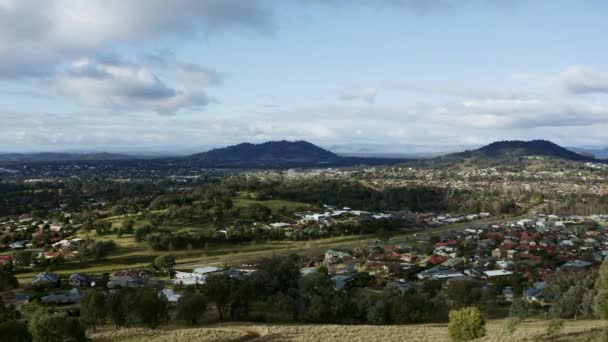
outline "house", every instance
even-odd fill
[[[436,266],[432,268],[424,271],[417,274],[417,277],[421,280],[430,279],[428,278],[435,279],[447,279],[455,277],[460,277],[465,275],[461,272],[452,270],[452,269],[441,266]]]
[[[317,268],[315,267],[302,267],[304,268],[300,268],[300,274],[303,276],[305,276],[309,274],[315,273],[317,270]]]
[[[46,304],[72,304],[78,302],[81,298],[81,294],[79,288],[74,288],[69,291],[64,293],[51,294],[46,296],[41,297],[41,301]]]
[[[464,265],[466,259],[462,257],[456,257],[447,260],[441,264],[441,266],[448,267],[456,267]]]
[[[498,301],[501,303],[512,303],[514,298],[514,289],[511,287],[504,287],[502,291],[500,296],[499,297]]]
[[[343,274],[341,275],[337,275],[330,278],[330,279],[333,283],[336,290],[341,290],[345,288],[353,279],[352,275]]]
[[[588,268],[592,266],[592,263],[585,261],[577,260],[573,260],[575,261],[568,262],[562,265],[561,268],[564,269],[573,269],[571,270],[583,269]]]
[[[43,285],[47,286],[50,285],[55,286],[59,286],[60,284],[60,278],[58,274],[54,273],[41,273],[37,275],[36,275],[32,281],[32,285]]]
[[[502,249],[498,248],[494,248],[496,249],[492,250],[492,257],[498,258],[502,258],[503,257],[503,253]]]
[[[192,273],[176,271],[173,281],[174,285],[179,286],[185,286],[200,285],[205,284],[207,275],[199,273]]]
[[[225,269],[221,267],[211,266],[203,266],[205,267],[200,267],[193,270],[193,274],[194,273],[202,275],[209,275],[217,273],[223,272]]]
[[[28,303],[31,297],[31,295],[22,293],[15,293],[12,291],[8,291],[10,292],[5,292],[2,296],[2,301],[7,305],[13,305],[17,307],[19,307],[23,305]]]
[[[326,251],[324,259],[327,263],[331,264],[336,263],[344,259],[350,258],[352,257],[349,253],[331,249]]]
[[[485,275],[484,272],[488,271],[488,268],[484,266],[478,266],[480,267],[476,267],[469,269],[467,269],[463,272],[467,275],[475,277],[481,277]]]
[[[511,268],[514,264],[514,262],[510,261],[503,260],[499,260],[496,262],[496,266],[501,269],[507,269]]]
[[[498,270],[490,270],[483,272],[483,275],[488,278],[490,279],[500,277],[513,275],[513,272],[500,269]]]
[[[144,285],[141,279],[132,275],[120,275],[118,276],[112,276],[108,282],[107,287],[111,289],[116,288],[131,288],[140,287]]]
[[[10,244],[9,247],[12,249],[25,249],[28,242],[27,240],[23,240],[19,241],[16,241]]]
[[[11,255],[0,255],[0,266],[2,266],[6,265],[13,262],[13,256]]]
[[[542,302],[542,291],[539,289],[535,287],[530,287],[525,289],[523,294],[526,301],[530,303],[538,303]]]
[[[95,286],[95,278],[89,275],[78,273],[74,273],[76,274],[71,274],[68,279],[68,283],[73,286],[78,287],[90,287]]]
[[[173,290],[169,289],[165,289],[160,292],[164,295],[167,300],[169,304],[176,305],[179,301],[182,296],[181,294],[176,294]]]

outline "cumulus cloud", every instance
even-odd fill
[[[598,72],[591,69],[580,66],[568,66],[561,74],[561,78],[569,92],[575,94],[598,93],[608,93],[608,74]]]
[[[86,58],[77,60],[51,82],[61,94],[79,99],[85,104],[98,107],[152,111],[163,114],[169,114],[174,113],[184,108],[201,108],[213,101],[203,91],[180,87],[173,87],[162,80],[151,70],[143,66],[114,59],[94,59]]]
[[[195,36],[201,31],[208,32],[223,31],[236,28],[243,28],[264,34],[272,33],[275,27],[270,3],[266,1],[214,0],[178,0],[169,2],[161,0],[92,0],[88,1],[52,0],[42,2],[33,0],[0,0],[0,77],[9,78],[44,75],[50,73],[58,64],[76,57],[93,53],[112,44],[139,42],[148,39],[158,40],[174,34],[182,37],[186,35]]]

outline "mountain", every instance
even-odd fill
[[[261,168],[307,167],[363,165],[370,165],[393,164],[404,161],[404,159],[392,158],[365,158],[341,156],[305,141],[298,141],[292,142],[284,141],[272,141],[259,144],[243,143],[236,145],[211,150],[207,152],[195,154],[185,158],[190,164],[195,164],[205,167],[222,167]]]
[[[0,153],[0,162],[31,162],[35,163],[42,162],[42,163],[49,162],[59,162],[82,161],[102,161],[123,160],[134,159],[134,157],[129,155],[109,153],[104,152],[98,153],[74,153],[52,152],[46,152],[42,153]]]
[[[498,141],[474,150],[470,150],[446,155],[432,159],[433,164],[453,164],[461,162],[470,162],[478,164],[499,163],[513,161],[527,157],[540,156],[574,161],[589,162],[601,162],[601,160],[589,155],[575,152],[560,146],[552,142],[545,140],[535,140],[527,141],[514,140],[510,141]]]

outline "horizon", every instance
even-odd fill
[[[6,153],[61,152],[119,153],[140,155],[193,153],[244,142],[258,143],[271,140],[305,140],[340,153],[436,153],[482,146],[497,140],[528,140],[543,138],[563,146],[581,148],[607,148],[604,131],[608,128],[608,64],[603,57],[608,52],[600,43],[608,26],[602,15],[608,4],[590,0],[577,2],[540,0],[536,1],[432,0],[422,2],[407,0],[356,1],[180,0],[169,3],[150,1],[90,1],[83,4],[62,0],[44,2],[0,0],[0,101],[0,150]]]
[[[17,152],[0,150],[0,155],[31,155],[54,154],[69,154],[76,155],[99,154],[124,155],[128,157],[141,158],[174,157],[185,156],[208,152],[217,149],[232,147],[243,144],[248,144],[259,145],[267,143],[289,142],[287,143],[305,142],[342,156],[361,156],[397,158],[405,157],[414,158],[426,158],[474,150],[499,142],[523,142],[544,141],[555,144],[555,142],[545,139],[536,139],[524,140],[512,139],[492,141],[486,144],[478,145],[443,146],[421,145],[412,144],[396,146],[402,148],[409,148],[406,150],[396,149],[392,144],[390,149],[381,149],[387,147],[387,145],[357,146],[359,145],[336,145],[328,146],[320,145],[310,141],[302,139],[291,140],[287,139],[270,140],[261,142],[252,142],[244,141],[239,143],[228,145],[221,145],[204,148],[194,148],[188,149],[163,151],[163,150],[135,151],[131,152],[127,151],[95,150],[49,150]],[[563,146],[556,144],[561,147],[577,152],[582,152],[591,153],[595,152],[600,153],[599,157],[604,158],[604,153],[608,151],[608,147],[598,146]]]

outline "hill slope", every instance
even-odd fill
[[[241,167],[245,168],[302,167],[329,166],[344,166],[362,164],[370,165],[391,164],[405,161],[404,159],[388,158],[362,158],[341,156],[305,141],[298,141],[292,142],[284,141],[272,141],[259,144],[243,143],[192,155],[184,159],[190,163],[208,167]]]
[[[450,154],[428,160],[425,162],[435,165],[452,165],[462,163],[467,163],[479,165],[491,165],[502,164],[517,161],[527,157],[531,157],[538,156],[571,161],[584,162],[601,162],[601,160],[597,159],[592,156],[575,152],[560,146],[552,142],[545,140],[536,140],[526,141],[514,140],[512,141],[498,141],[474,150]]]
[[[515,157],[538,156],[547,156],[576,161],[595,161],[595,158],[588,155],[584,155],[567,149],[547,140],[541,140],[521,141],[516,140],[512,141],[498,141],[482,147],[476,150],[468,152],[463,152],[464,155],[470,154],[472,156],[477,156],[491,158],[504,158]]]
[[[313,162],[326,161],[338,158],[337,155],[305,141],[298,141],[294,142],[284,141],[271,141],[259,144],[243,143],[223,148],[216,149],[206,152],[193,155],[190,157],[199,160],[213,162],[257,162],[282,160],[287,161],[308,161]]]

